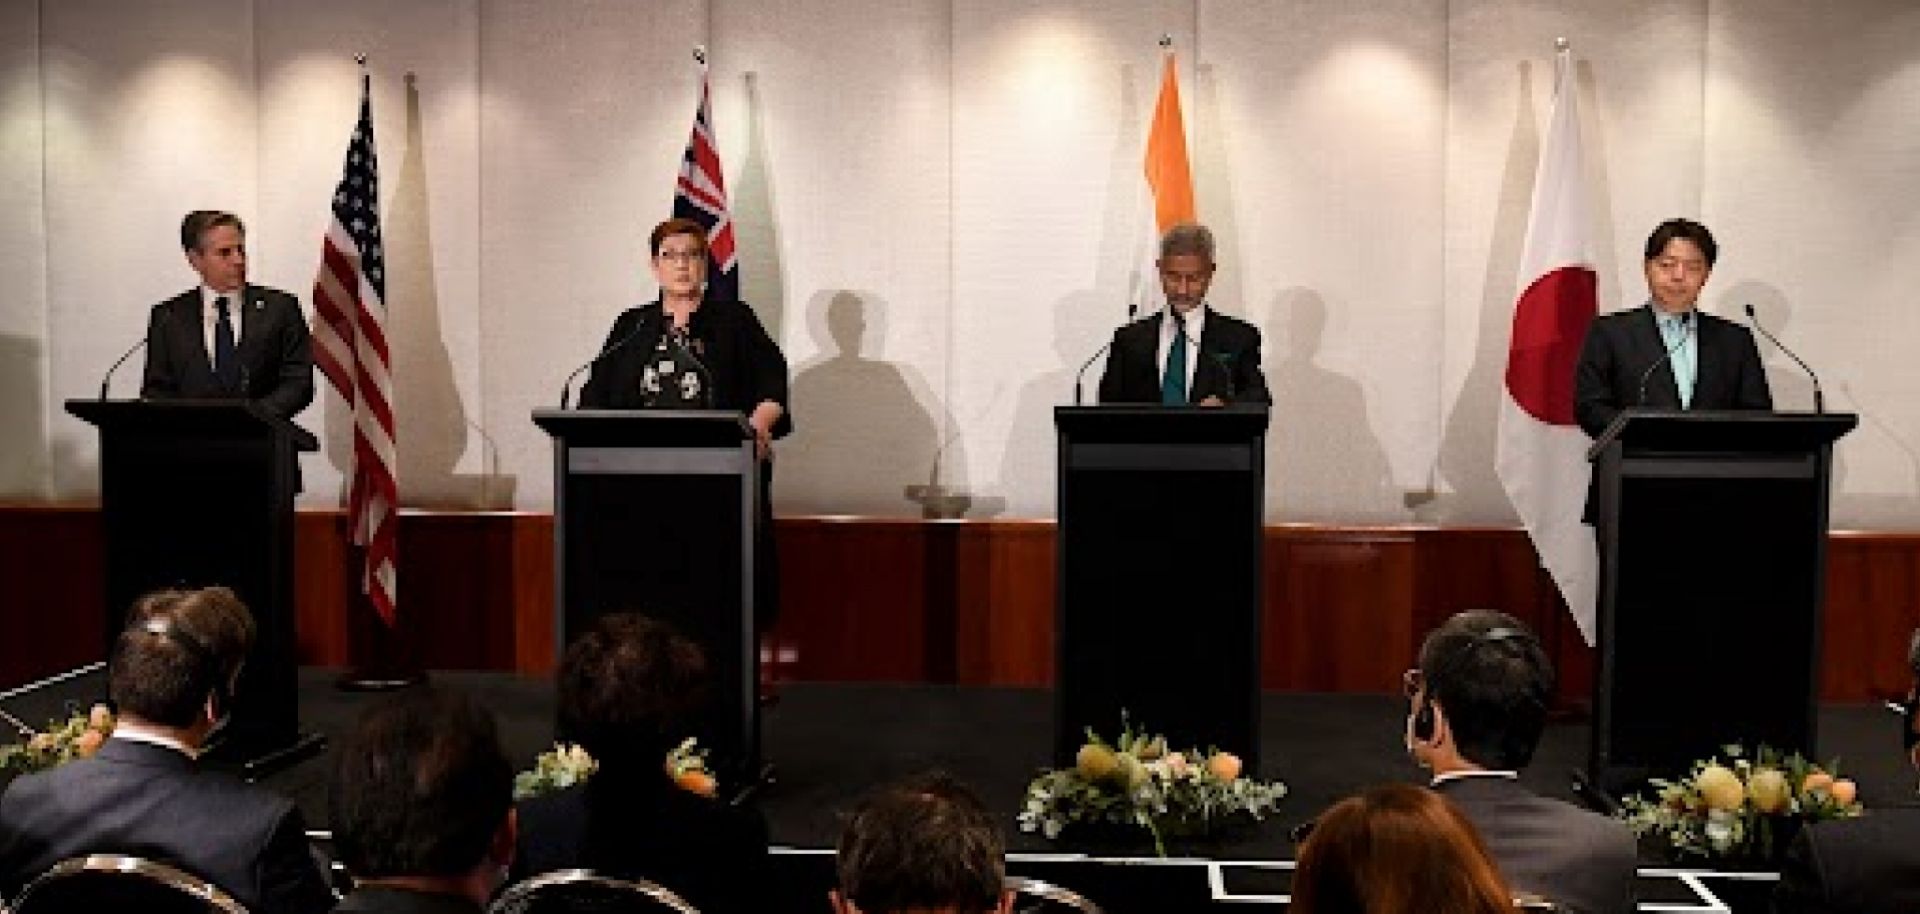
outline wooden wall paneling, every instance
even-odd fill
[[[1508,613],[1526,624],[1539,638],[1558,672],[1556,694],[1562,706],[1580,706],[1590,701],[1594,663],[1593,650],[1587,646],[1550,576],[1541,567],[1530,540],[1523,530],[1488,528],[1427,528],[1419,531],[1420,593],[1415,642],[1451,615],[1469,609],[1490,609]]]
[[[512,578],[514,639],[514,668],[524,674],[551,674],[555,668],[558,648],[554,631],[556,587],[553,515],[547,514],[515,514],[513,520],[509,557]]]
[[[1416,555],[1413,532],[1388,529],[1283,527],[1269,527],[1265,540],[1266,595],[1263,622],[1263,686],[1273,689],[1312,691],[1396,692],[1413,644]]]
[[[349,539],[345,513],[335,510],[296,512],[294,579],[297,651],[301,664],[344,668],[352,662],[346,611],[350,595],[350,572],[346,567]]]
[[[1822,695],[1830,700],[1865,701],[1904,695],[1912,678],[1907,663],[1909,635],[1920,622],[1920,534],[1837,534],[1829,540],[1826,606],[1822,631]]]
[[[926,569],[924,525],[916,521],[828,519],[787,519],[777,526],[782,595],[781,615],[775,629],[781,647],[797,652],[789,671],[795,678],[811,681],[923,681],[928,637],[924,608]]]
[[[960,684],[1043,687],[1052,686],[1054,673],[1056,560],[1054,524],[1042,521],[1000,521],[961,526],[958,542],[957,680]]]
[[[0,509],[0,687],[11,687],[106,658],[106,617],[102,531],[98,509],[90,506],[11,506]]]

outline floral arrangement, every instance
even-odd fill
[[[0,772],[17,775],[46,770],[69,761],[93,755],[115,728],[115,715],[105,704],[96,704],[86,713],[76,713],[64,721],[51,721],[45,730],[32,734],[26,742],[0,747]]]
[[[1695,763],[1689,776],[1678,781],[1652,780],[1653,796],[1627,797],[1620,815],[1638,836],[1655,840],[1676,857],[1773,860],[1793,834],[1806,823],[1860,816],[1864,809],[1857,801],[1857,785],[1796,754],[1783,756],[1764,745],[1751,757],[1740,745],[1723,746],[1722,756]]]
[[[1146,734],[1124,724],[1120,737],[1110,745],[1089,728],[1087,743],[1078,750],[1073,768],[1045,770],[1029,784],[1017,819],[1022,832],[1039,832],[1052,841],[1071,826],[1100,825],[1143,828],[1152,836],[1157,853],[1165,857],[1165,838],[1206,835],[1228,825],[1259,820],[1275,809],[1288,790],[1283,783],[1242,778],[1242,760],[1228,751],[1169,751],[1164,736]]]
[[[534,768],[517,774],[514,781],[514,799],[521,800],[563,790],[586,781],[598,770],[599,764],[582,746],[569,743],[556,743],[552,749],[537,756]],[[718,783],[707,763],[707,751],[698,745],[697,739],[689,737],[667,754],[664,765],[666,774],[682,789],[707,797],[717,795]]]

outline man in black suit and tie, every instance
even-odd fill
[[[1206,295],[1215,271],[1215,243],[1209,228],[1189,222],[1172,227],[1161,239],[1157,265],[1168,308],[1116,330],[1098,392],[1101,403],[1157,403],[1173,406],[1185,405],[1218,406],[1236,402],[1269,403],[1271,398],[1261,368],[1260,333],[1253,325],[1219,313],[1207,305]]]
[[[1624,409],[1637,406],[1673,410],[1772,410],[1769,386],[1752,333],[1740,325],[1697,311],[1698,298],[1717,258],[1717,244],[1705,225],[1687,219],[1671,219],[1656,227],[1645,244],[1643,265],[1650,298],[1643,306],[1598,317],[1589,327],[1575,371],[1575,410],[1577,420],[1587,435],[1598,438]]]
[[[330,819],[340,860],[355,880],[355,889],[335,910],[336,914],[481,914],[510,862],[515,842],[515,818],[511,807],[513,771],[500,745],[493,716],[469,696],[444,689],[415,688],[388,697],[367,709],[333,756],[328,791]]]
[[[0,798],[0,892],[11,898],[24,884],[62,860],[94,853],[128,854],[172,865],[216,884],[257,914],[318,914],[334,902],[307,843],[302,817],[290,801],[225,775],[200,769],[196,758],[208,736],[225,718],[239,670],[254,637],[254,623],[245,606],[226,587],[191,591],[161,591],[141,598],[130,611],[128,626],[117,639],[109,666],[109,689],[119,713],[116,729],[95,755],[14,780]]]
[[[290,420],[313,399],[311,341],[298,300],[290,293],[246,283],[247,256],[243,224],[234,214],[205,210],[189,213],[181,224],[181,243],[189,263],[203,283],[153,307],[148,328],[142,397],[149,399],[198,398],[242,398],[257,401],[271,414]]]
[[[1410,757],[1432,773],[1432,787],[1462,811],[1480,833],[1504,878],[1517,893],[1543,896],[1570,914],[1630,914],[1634,909],[1635,839],[1624,823],[1532,792],[1519,783],[1519,771],[1530,762],[1544,729],[1553,683],[1552,665],[1534,635],[1510,615],[1474,609],[1455,615],[1425,637],[1416,667],[1405,676],[1410,705],[1405,738]]]
[[[1862,817],[1821,823],[1804,828],[1789,847],[1774,898],[1775,914],[1908,914],[1920,910],[1920,806],[1910,800],[1901,804],[1869,808]],[[1920,630],[1910,638],[1908,658],[1912,676],[1900,733],[1909,763],[1920,769]]]

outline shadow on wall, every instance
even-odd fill
[[[0,450],[0,497],[40,501],[48,499],[51,494],[48,459],[47,414],[48,397],[43,383],[44,349],[39,340],[8,334],[0,334],[0,429],[7,429],[7,442]]]
[[[406,147],[383,228],[387,272],[388,338],[392,362],[399,486],[403,505],[464,509],[509,509],[512,505],[516,478],[499,474],[497,449],[462,403],[443,333],[440,296],[436,284],[427,160],[418,85],[412,73],[406,79]],[[321,380],[327,402],[327,457],[345,478],[350,471],[352,420],[348,406]],[[477,476],[457,473],[456,467],[467,446],[469,428],[482,439],[483,472]]]
[[[786,322],[786,282],[775,215],[772,183],[765,136],[763,108],[756,73],[745,73],[749,136],[745,159],[739,175],[739,186],[731,201],[737,238],[741,296],[753,309],[774,340],[782,340]]]
[[[1057,440],[1053,414],[1054,406],[1075,404],[1075,383],[1081,367],[1103,347],[1123,313],[1118,311],[1117,300],[1088,289],[1065,297],[1052,308],[1052,347],[1056,361],[1055,367],[1028,381],[1019,390],[999,477],[1008,502],[1020,516],[1057,517]],[[1079,403],[1098,403],[1098,387],[1106,361],[1103,353],[1087,367]]]
[[[1483,520],[1506,508],[1507,500],[1495,470],[1495,445],[1518,271],[1540,145],[1532,107],[1532,66],[1524,61],[1518,64],[1514,124],[1493,223],[1482,293],[1473,363],[1446,419],[1439,457],[1439,474],[1446,487],[1445,493],[1417,493],[1406,498],[1418,521]]]
[[[940,401],[915,368],[866,357],[867,341],[886,338],[886,302],[871,293],[839,290],[816,293],[808,305],[808,326],[823,355],[796,371],[791,393],[796,433],[779,447],[774,491],[783,512],[958,516],[967,506],[940,499],[914,498],[931,485],[952,493],[964,493],[966,463],[951,418],[931,412],[927,405]]]
[[[1276,405],[1267,443],[1267,487],[1278,498],[1268,520],[1283,522],[1352,520],[1357,516],[1381,520],[1404,519],[1383,445],[1371,427],[1364,390],[1359,382],[1316,364],[1328,321],[1328,307],[1318,291],[1298,287],[1282,290],[1274,299],[1267,326],[1285,329],[1283,358],[1267,372]],[[1278,349],[1282,340],[1268,342]]]

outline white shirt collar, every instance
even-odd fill
[[[1450,781],[1474,778],[1498,778],[1510,780],[1517,780],[1519,772],[1510,770],[1470,769],[1463,769],[1434,775],[1429,785],[1435,787]]]
[[[121,740],[158,746],[179,752],[192,759],[198,759],[199,754],[198,750],[171,736],[135,722],[123,718],[115,725],[111,738]]]
[[[1197,346],[1203,332],[1208,311],[1207,303],[1203,301],[1197,305],[1184,316],[1185,329],[1190,340]],[[1168,305],[1163,315],[1161,326],[1161,335],[1164,340],[1170,340],[1175,330],[1172,306]]]

